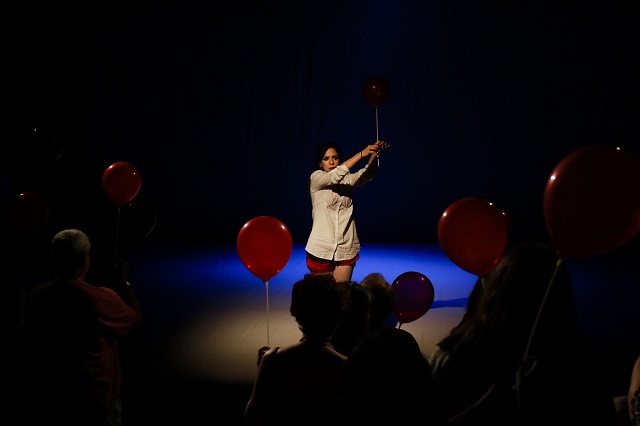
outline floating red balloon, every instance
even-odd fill
[[[110,165],[103,173],[102,182],[103,189],[108,198],[117,206],[120,207],[133,200],[139,192],[141,185],[141,177],[137,168],[127,162],[117,162]]]
[[[269,216],[258,216],[245,223],[239,232],[237,239],[237,249],[241,260],[247,269],[253,274],[264,281],[268,281],[279,273],[287,263],[292,253],[292,238],[289,230],[284,223],[277,219]]]
[[[378,76],[371,76],[365,80],[362,90],[364,98],[368,103],[376,108],[380,106],[389,98],[390,92],[390,86],[388,82],[385,78]]]
[[[550,238],[560,257],[582,257],[603,253],[616,248],[627,242],[640,232],[640,160],[622,149],[605,145],[591,145],[577,150],[562,159],[550,175],[545,188],[543,200],[544,215]]]
[[[13,199],[10,207],[11,219],[14,226],[22,233],[26,235],[33,235],[45,225],[49,217],[49,211],[48,204],[43,196],[36,192],[24,192],[19,194]]]
[[[461,199],[448,206],[441,216],[438,226],[438,237],[441,248],[451,261],[466,271],[479,276],[485,275],[501,258],[508,242],[508,219],[505,212],[484,199],[473,197]]]
[[[425,314],[431,307],[433,303],[435,294],[433,286],[430,280],[424,275],[418,272],[406,272],[399,275],[394,281],[392,285],[395,295],[395,303],[394,312],[400,324],[412,322]]]

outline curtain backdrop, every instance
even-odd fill
[[[51,205],[51,227],[78,222],[112,226],[117,212],[102,194],[101,175],[115,161],[128,161],[139,169],[143,181],[139,195],[158,215],[152,238],[163,241],[233,242],[244,222],[261,215],[275,216],[288,226],[296,243],[305,241],[311,225],[311,209],[307,183],[316,146],[329,139],[338,142],[349,157],[380,137],[392,146],[380,156],[381,170],[377,179],[355,192],[355,215],[362,242],[436,243],[438,219],[448,205],[464,197],[483,197],[508,212],[515,223],[515,238],[547,238],[541,203],[545,184],[557,162],[576,149],[591,144],[619,145],[639,156],[640,16],[634,2],[554,1],[257,1],[215,2],[67,2],[63,5],[40,1],[22,1],[9,21],[8,137],[2,170],[4,203],[19,191],[32,190],[44,193]],[[26,128],[45,127],[64,147],[59,161],[34,164],[23,140]],[[388,79],[391,97],[377,109],[364,100],[361,88],[366,78],[375,75]]]

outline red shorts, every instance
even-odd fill
[[[312,255],[306,252],[306,263],[308,268],[312,275],[323,273],[332,273],[336,267],[346,265],[353,265],[355,268],[356,261],[360,258],[359,254],[354,257],[353,258],[341,261],[322,259]]]

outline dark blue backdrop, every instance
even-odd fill
[[[380,177],[356,193],[356,214],[362,242],[436,242],[438,217],[450,203],[465,197],[483,197],[511,214],[517,238],[546,238],[542,201],[546,180],[559,161],[577,148],[592,144],[618,145],[640,156],[638,106],[640,95],[640,14],[633,2],[589,1],[489,1],[283,1],[189,2],[20,2],[9,20],[8,139],[3,160],[3,202],[24,190],[42,191],[51,204],[51,227],[80,222],[113,224],[116,212],[101,191],[101,174],[114,161],[129,161],[141,171],[142,187],[139,195],[157,214],[157,224],[151,238],[166,241],[233,242],[243,223],[258,215],[273,215],[288,225],[296,242],[305,241],[312,221],[306,184],[315,147],[329,138],[339,142],[350,155],[380,137],[392,145],[383,155]],[[25,128],[47,127],[64,147],[62,158],[50,164],[31,163],[32,150],[22,150]],[[390,98],[376,110],[362,97],[362,83],[373,74],[389,80]]]

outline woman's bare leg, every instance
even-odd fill
[[[333,273],[334,277],[337,282],[342,282],[351,281],[352,274],[354,269],[354,265],[341,265],[336,267]]]

